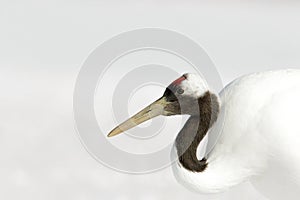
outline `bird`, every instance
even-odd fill
[[[109,133],[108,137],[115,136],[144,122],[157,116],[188,115],[188,119],[174,141],[174,150],[177,157],[176,161],[172,166],[173,173],[177,181],[190,190],[206,194],[219,193],[224,192],[235,186],[248,181],[253,185],[256,190],[269,199],[299,199],[300,193],[300,69],[282,69],[281,70],[265,71],[244,75],[232,81],[219,92],[213,91],[202,76],[196,73],[186,73],[172,82],[165,90],[161,97],[115,128]],[[198,158],[197,149],[206,136],[213,134],[213,130],[218,130],[219,135],[211,151],[202,157]]]

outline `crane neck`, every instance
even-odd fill
[[[207,166],[207,161],[205,157],[200,160],[197,157],[197,149],[200,143],[203,139],[209,130],[216,121],[218,117],[220,110],[220,104],[218,100],[218,96],[208,91],[197,100],[197,106],[199,110],[199,114],[196,116],[194,115],[189,118],[184,126],[178,135],[175,142],[175,146],[177,150],[177,154],[179,162],[181,163],[183,167],[190,171],[195,172],[201,172],[205,170]]]

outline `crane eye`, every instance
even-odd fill
[[[184,92],[184,90],[180,88],[177,90],[178,95],[179,94],[183,94]]]

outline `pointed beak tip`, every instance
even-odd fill
[[[114,129],[106,136],[108,137],[112,137],[117,135],[123,132],[119,127],[118,127]]]
[[[107,136],[108,137],[112,137],[113,136],[110,132]]]
[[[108,135],[107,133],[107,137],[110,138],[116,135],[112,130]]]

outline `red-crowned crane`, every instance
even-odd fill
[[[300,70],[290,69],[257,73],[244,76],[235,80],[227,86],[218,94],[212,92],[207,85],[205,80],[196,74],[185,74],[169,85],[161,98],[151,104],[126,121],[121,124],[109,133],[109,137],[114,136],[158,115],[168,116],[186,114],[191,116],[177,136],[174,146],[179,160],[173,165],[173,172],[178,181],[188,188],[203,193],[215,193],[224,191],[231,187],[248,180],[262,193],[271,199],[299,199],[300,195]],[[197,158],[197,148],[204,137],[215,126],[219,126],[222,122],[221,133],[212,151],[205,158]],[[219,112],[224,107],[225,116],[223,120],[219,120]]]

